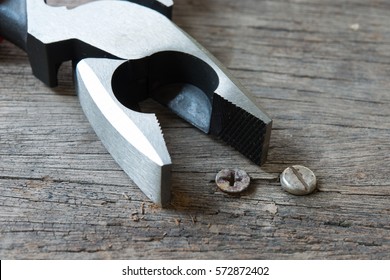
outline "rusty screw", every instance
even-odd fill
[[[246,172],[242,170],[236,169],[222,169],[216,176],[216,183],[219,188],[220,189],[224,192],[229,193],[239,193],[245,190],[249,187],[250,182],[250,178]]]
[[[306,167],[298,165],[294,165],[284,170],[280,177],[280,181],[283,189],[288,192],[295,195],[306,195],[312,193],[316,188],[317,183],[315,174],[311,170]]]

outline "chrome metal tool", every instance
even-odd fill
[[[169,203],[171,192],[171,160],[156,115],[139,112],[138,103],[148,98],[153,98],[202,131],[219,137],[257,164],[262,164],[266,159],[271,130],[272,121],[243,88],[213,56],[170,20],[173,4],[171,0],[94,1],[71,9],[49,6],[42,0],[0,0],[0,35],[12,42],[27,52],[34,75],[49,86],[57,86],[57,71],[63,61],[73,60],[76,88],[82,107],[94,130],[114,159],[147,196],[154,202],[163,206]]]

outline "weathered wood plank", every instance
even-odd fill
[[[344,259],[367,258],[390,259],[390,159],[390,79],[390,3],[385,0],[370,1],[318,0],[281,0],[275,1],[243,0],[183,1],[176,2],[173,20],[217,56],[249,90],[275,120],[268,161],[261,169],[220,141],[207,136],[152,102],[143,104],[145,111],[157,111],[173,161],[173,202],[167,210],[155,207],[125,175],[107,153],[83,115],[72,85],[70,65],[65,65],[60,74],[61,87],[49,89],[32,76],[26,55],[5,41],[0,46],[0,258],[76,258],[80,259],[133,258],[289,258],[306,259],[331,258]],[[315,171],[319,181],[319,191],[307,197],[296,197],[281,191],[278,180],[279,173],[290,164],[303,164]],[[216,172],[225,167],[242,167],[252,176],[251,189],[237,198],[218,192],[213,180]],[[75,5],[86,1],[48,1]]]

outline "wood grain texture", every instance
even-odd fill
[[[73,89],[71,69],[68,64],[61,68],[59,88],[49,89],[32,76],[26,55],[6,41],[0,46],[0,258],[15,259],[162,259],[323,259],[390,259],[390,24],[390,2],[386,0],[240,0],[177,0],[174,12],[174,21],[207,48],[226,65],[274,119],[268,162],[260,168],[223,143],[198,131],[165,109],[149,101],[143,105],[145,110],[157,112],[173,162],[173,201],[169,209],[161,209],[150,203],[137,187],[121,170],[105,150],[84,116]],[[293,164],[302,164],[316,172],[320,190],[311,196],[297,197],[282,191],[278,177],[285,168]],[[250,190],[238,197],[224,194],[216,189],[214,177],[219,170],[227,167],[238,167],[247,171],[253,179]],[[48,1],[76,5],[85,1]]]

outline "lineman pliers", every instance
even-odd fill
[[[71,9],[49,6],[42,0],[0,0],[0,35],[27,52],[34,75],[49,86],[57,86],[57,72],[62,62],[72,60],[74,67],[76,89],[83,109],[94,130],[114,159],[148,197],[160,206],[170,202],[171,174],[171,161],[156,114],[146,114],[139,111],[138,103],[148,98],[153,98],[205,133],[218,136],[257,164],[262,164],[266,159],[271,131],[272,121],[248,93],[211,54],[170,20],[173,4],[171,0],[94,1]]]

